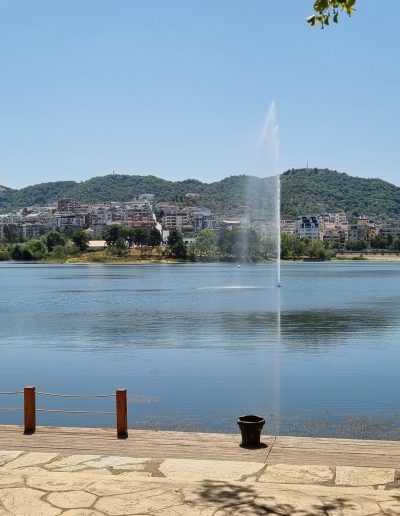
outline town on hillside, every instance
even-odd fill
[[[156,202],[156,195],[149,193],[144,193],[129,202],[112,202],[92,204],[81,204],[77,200],[66,198],[59,199],[57,203],[47,206],[32,206],[0,215],[0,240],[4,243],[24,242],[39,238],[49,232],[54,231],[65,234],[75,230],[82,230],[88,235],[88,249],[101,249],[107,246],[105,233],[112,225],[130,229],[141,228],[158,233],[156,244],[167,244],[171,231],[178,231],[187,246],[194,245],[201,231],[208,230],[216,234],[236,230],[241,231],[252,230],[262,237],[266,237],[276,230],[276,223],[248,215],[250,211],[243,210],[244,216],[235,216],[215,214],[208,207],[189,206],[183,207],[171,202]],[[380,220],[366,216],[357,216],[350,222],[345,213],[325,213],[317,215],[302,215],[293,220],[280,220],[280,226],[283,242],[287,245],[291,238],[310,242],[318,241],[326,248],[349,252],[372,249],[400,250],[400,220]],[[142,244],[128,238],[128,247]],[[297,254],[308,254],[300,249]],[[292,257],[295,252],[282,257]]]

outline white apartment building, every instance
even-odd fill
[[[311,239],[311,240],[320,238],[320,227],[319,218],[316,216],[300,216],[296,221],[295,231],[298,237]]]

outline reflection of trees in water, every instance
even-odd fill
[[[331,336],[344,336],[348,334],[368,331],[372,330],[379,331],[398,325],[398,312],[393,309],[382,309],[382,307],[377,308],[372,307],[342,308],[328,308],[316,310],[309,310],[286,312],[281,314],[281,325],[282,337],[285,338],[304,341],[308,337],[314,340],[319,340],[323,341]]]
[[[43,328],[41,322],[35,318],[26,317],[23,329],[14,326],[3,329],[7,337],[14,338],[21,332],[29,332],[32,342],[40,337],[40,347],[45,346],[60,349],[71,349],[76,348],[96,351],[100,349],[115,350],[123,348],[145,347],[198,348],[217,347],[224,349],[246,350],[253,346],[264,347],[271,343],[276,344],[278,339],[278,315],[276,311],[244,312],[205,310],[180,312],[176,310],[144,310],[130,311],[106,310],[92,311],[89,318],[84,312],[75,312],[71,320],[71,313],[63,320],[57,318],[45,320],[48,339],[43,339]],[[283,311],[280,315],[280,339],[285,346],[294,346],[297,352],[317,352],[326,348],[344,344],[345,339],[353,335],[385,331],[399,327],[399,313],[394,303],[388,302],[377,306],[361,305],[354,308],[328,308],[315,310]]]
[[[220,345],[221,347],[240,346],[244,349],[251,345],[264,345],[269,341],[277,341],[278,317],[275,312],[242,313],[203,311],[187,313],[160,311],[155,319],[154,314],[143,312],[129,315],[116,313],[104,322],[100,320],[89,330],[93,337],[121,336],[132,335],[123,345],[130,346],[142,343],[146,345],[167,345],[176,343],[180,346],[201,347]],[[352,335],[373,331],[380,332],[399,325],[399,316],[395,308],[376,309],[372,307],[359,307],[355,309],[325,309],[282,312],[280,316],[281,326],[281,338],[284,343],[296,345],[296,350],[315,349],[316,342],[319,346],[337,346],[340,340]]]

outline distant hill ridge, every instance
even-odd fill
[[[158,201],[170,201],[185,205],[207,206],[216,212],[232,215],[246,203],[246,184],[248,176],[240,175],[227,177],[220,181],[208,184],[194,179],[174,182],[152,176],[128,175],[115,174],[97,177],[78,183],[74,181],[61,181],[38,184],[17,190],[0,186],[0,209],[18,209],[26,206],[50,204],[63,197],[69,197],[84,203],[98,203],[112,201],[128,201],[143,193],[154,193]],[[326,212],[343,211],[350,215],[365,214],[378,217],[400,217],[400,188],[380,179],[370,179],[355,177],[329,169],[292,169],[282,174],[281,179],[282,205],[282,218],[292,218],[302,214],[316,214]],[[198,193],[195,197],[185,197],[189,193]],[[266,179],[256,178],[255,181],[262,182]]]

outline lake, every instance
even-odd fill
[[[287,263],[282,266],[282,288],[275,288],[275,265],[193,264],[117,265],[53,265],[4,263],[0,265],[0,391],[20,390],[24,385],[35,385],[39,391],[67,393],[113,393],[117,387],[128,388],[130,425],[143,428],[237,432],[236,420],[239,415],[253,413],[267,417],[268,431],[298,435],[317,435],[400,438],[400,403],[399,386],[400,342],[400,263],[337,262],[315,263]],[[40,412],[37,424],[81,426],[114,426],[111,415],[70,415]],[[38,407],[46,408],[113,410],[113,399],[65,399],[38,397]],[[0,412],[0,423],[21,423],[23,414],[17,412]],[[21,396],[15,398],[0,396],[0,407],[21,406]]]

